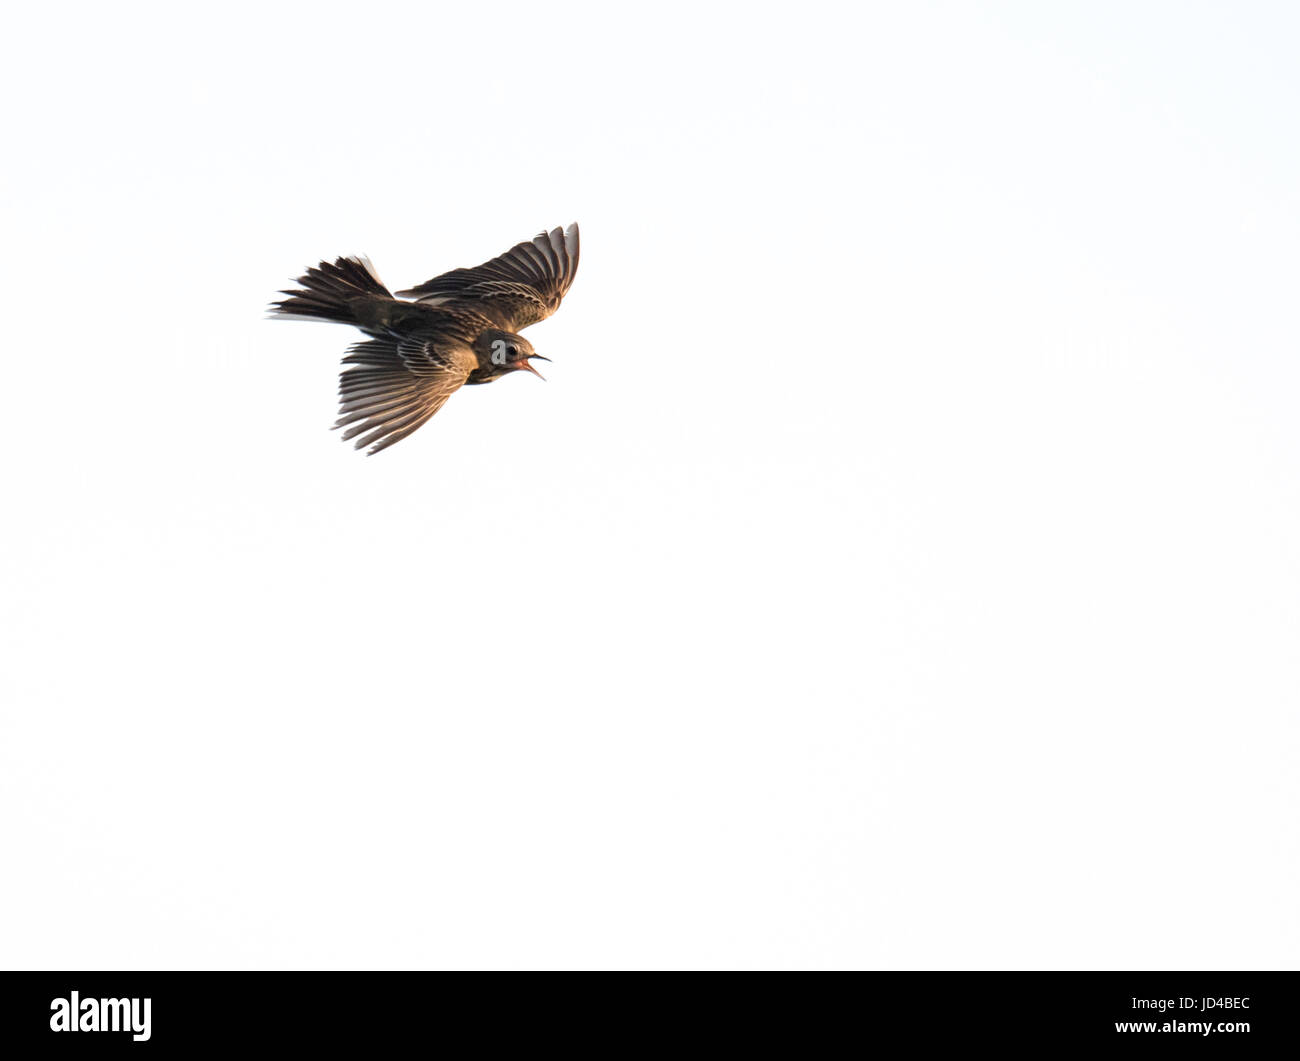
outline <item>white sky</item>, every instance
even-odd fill
[[[10,12],[0,49],[7,422],[0,687],[0,962],[9,967],[446,967],[1294,968],[1300,937],[1300,555],[1300,321],[1300,15],[1290,3],[1081,4],[594,5],[27,5]],[[328,431],[348,328],[262,319],[274,292],[318,258],[365,251],[390,287],[408,286],[575,219],[583,226],[583,266],[563,308],[527,334],[554,365],[459,394],[410,440],[367,460]]]

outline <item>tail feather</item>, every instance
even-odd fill
[[[357,309],[378,300],[393,301],[393,296],[380,280],[368,259],[358,256],[336,258],[334,263],[322,262],[295,280],[301,288],[281,291],[288,298],[272,303],[271,312],[273,316],[295,317],[360,325],[362,321]]]

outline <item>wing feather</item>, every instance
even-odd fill
[[[373,455],[403,439],[432,417],[477,367],[477,360],[468,346],[449,342],[435,333],[375,338],[354,344],[344,359],[345,370],[340,374],[340,416],[333,427],[347,427],[342,439],[351,440],[360,435],[354,446]]]
[[[540,233],[531,241],[520,243],[496,258],[477,267],[453,270],[397,294],[435,305],[468,304],[491,317],[501,328],[516,332],[551,315],[557,308],[575,279],[579,257],[579,229],[574,223],[567,228]]]

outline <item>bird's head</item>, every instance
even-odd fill
[[[489,328],[481,334],[475,344],[482,372],[487,379],[494,379],[511,371],[526,370],[544,379],[529,361],[535,359],[550,360],[544,356],[536,354],[530,342],[521,336],[514,333]]]

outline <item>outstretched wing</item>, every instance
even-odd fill
[[[565,229],[557,228],[548,233],[541,233],[531,241],[518,244],[497,258],[474,268],[453,270],[398,294],[438,306],[451,302],[472,303],[475,309],[492,317],[501,329],[516,332],[553,314],[574,281],[579,259],[579,231],[576,223]]]
[[[410,435],[435,414],[478,365],[472,350],[459,343],[448,343],[443,336],[417,333],[409,336],[376,338],[354,344],[342,361],[347,368],[340,375],[340,416],[334,428],[349,426],[342,437],[347,441],[361,434],[354,446],[359,449],[369,446],[370,456]]]

